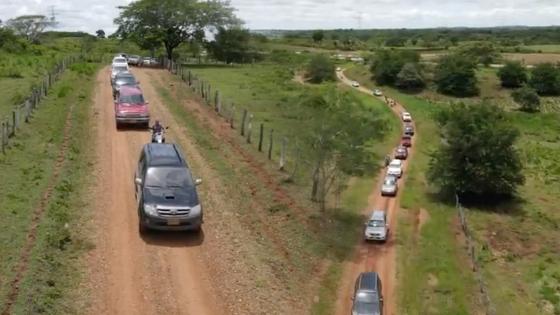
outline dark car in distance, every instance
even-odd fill
[[[112,83],[113,97],[117,95],[119,91],[122,86],[137,86],[138,82],[132,73],[126,72],[121,72],[121,73],[116,74],[115,79]]]
[[[404,134],[408,135],[413,136],[415,132],[413,126],[409,124],[407,124],[406,126],[405,124],[404,130]]]
[[[395,150],[395,154],[394,154],[396,159],[406,160],[408,156],[408,149],[404,146],[400,146]]]
[[[199,231],[203,222],[203,211],[197,193],[196,186],[202,183],[200,179],[193,180],[189,166],[178,147],[174,144],[164,144],[150,143],[143,146],[134,180],[136,197],[138,201],[139,233],[144,233],[148,230],[183,231]]]
[[[383,305],[382,284],[379,275],[375,272],[364,272],[359,275],[356,281],[353,297],[352,315],[383,315]]]

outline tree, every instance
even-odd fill
[[[205,30],[225,26],[239,25],[240,21],[235,17],[229,3],[218,0],[203,1],[195,0],[138,0],[120,8],[120,16],[113,21],[118,25],[118,33],[121,38],[129,38],[142,46],[151,45],[155,47],[164,46],[168,58],[172,59],[174,49],[182,43],[194,38],[199,38],[200,34],[204,35]]]
[[[251,36],[248,30],[237,27],[227,29],[219,26],[217,35],[215,36],[215,40],[208,45],[209,51],[213,57],[220,61],[223,61],[229,64],[233,62],[240,63],[248,62],[252,60],[253,56],[251,52],[250,42]]]
[[[364,105],[354,96],[348,92],[341,92],[332,85],[324,89],[308,92],[302,95],[302,100],[298,107],[301,121],[305,123],[305,127],[300,135],[301,141],[311,149],[309,153],[309,161],[312,166],[312,177],[313,185],[311,193],[311,200],[320,203],[323,210],[326,206],[327,195],[336,186],[344,183],[345,175],[360,175],[368,173],[374,170],[377,164],[376,156],[370,148],[371,142],[382,138],[387,129],[387,122],[381,118],[383,116]]]
[[[538,112],[540,109],[540,99],[537,92],[533,88],[525,86],[513,92],[512,91],[512,96],[515,102],[520,105],[520,109],[527,112]]]
[[[418,53],[413,51],[398,51],[382,50],[377,53],[374,59],[370,69],[376,82],[381,85],[394,85],[398,74],[406,63],[418,63],[420,57]]]
[[[392,38],[388,38],[385,42],[385,46],[392,47],[401,47],[405,46],[406,40],[406,38],[404,37],[390,37]]]
[[[336,79],[335,70],[335,66],[329,58],[324,55],[315,55],[310,61],[307,74],[310,79],[311,83],[321,83],[325,81],[333,81]]]
[[[544,63],[536,66],[532,71],[530,80],[529,85],[536,90],[539,95],[544,96],[553,96],[560,95],[560,71],[554,64],[548,63]]]
[[[432,156],[428,173],[428,178],[443,191],[454,192],[461,194],[484,196],[499,195],[505,195],[509,196],[515,193],[518,186],[524,183],[520,158],[514,144],[520,135],[508,120],[504,111],[495,105],[482,103],[472,105],[456,104],[438,114],[437,121],[444,139],[438,150]]]
[[[440,59],[435,71],[435,80],[439,93],[460,97],[465,97],[478,95],[479,91],[477,85],[477,80],[475,72],[476,63],[464,56],[458,55],[449,55]]]
[[[408,62],[404,65],[399,73],[398,73],[395,85],[400,88],[408,90],[413,90],[423,88],[425,85],[424,78],[418,68],[417,64]]]
[[[316,30],[318,31],[314,31],[312,35],[312,38],[314,42],[321,42],[324,38],[324,32],[321,30]]]
[[[516,62],[510,61],[505,64],[503,68],[499,69],[497,74],[501,81],[502,87],[511,88],[517,88],[521,86],[526,83],[528,78],[526,70],[520,62]]]
[[[475,43],[470,43],[462,46],[459,50],[459,54],[464,56],[476,62],[487,66],[495,62],[500,56],[496,48],[493,43],[487,42],[477,42]]]
[[[54,25],[54,21],[52,21],[43,15],[23,15],[7,21],[6,25],[13,30],[15,34],[21,36],[25,37],[28,41],[32,42],[36,42],[40,34],[48,27]]]
[[[104,37],[105,39],[105,35],[106,35],[104,30],[100,29],[96,31],[96,34],[97,38],[103,39]]]

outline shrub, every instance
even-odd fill
[[[398,73],[396,81],[396,86],[403,89],[413,90],[423,88],[425,85],[424,78],[418,68],[417,64],[413,63],[406,63],[402,68],[400,72]]]
[[[507,62],[504,67],[499,70],[497,74],[501,81],[501,86],[508,88],[516,88],[520,87],[527,82],[528,79],[526,70],[523,65],[519,62]]]
[[[323,55],[318,55],[313,57],[310,62],[308,68],[308,74],[307,72],[309,78],[312,83],[321,83],[325,81],[333,81],[336,79],[335,70],[335,66],[329,58]]]
[[[521,110],[528,112],[538,112],[540,109],[540,99],[536,91],[528,86],[525,86],[513,92],[512,91],[512,96],[515,102],[519,104]]]
[[[536,90],[539,95],[544,96],[555,96],[560,95],[560,71],[554,64],[548,63],[544,63],[536,66],[532,71],[531,78],[529,82],[529,85]]]
[[[449,95],[460,97],[464,97],[475,96],[479,94],[478,83],[475,72],[476,64],[473,60],[461,55],[450,55],[442,58],[436,68],[435,73],[435,81],[437,85],[438,92]]]

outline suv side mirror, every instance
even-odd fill
[[[202,179],[198,178],[196,179],[195,180],[195,185],[197,185],[197,186],[202,184]]]
[[[384,298],[383,300],[383,297],[380,297],[379,300],[381,302],[383,302]]]
[[[142,179],[138,177],[136,177],[135,180],[135,182],[137,185],[141,185],[142,183]]]

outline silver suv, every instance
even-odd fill
[[[380,210],[374,210],[368,221],[365,225],[364,237],[366,241],[386,241],[388,237],[389,231],[389,227],[386,215],[384,211]]]

